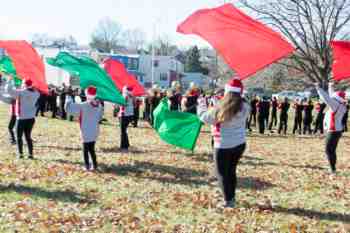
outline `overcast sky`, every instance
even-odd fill
[[[2,1],[1,5],[0,24],[0,38],[5,39],[30,39],[34,33],[46,33],[52,36],[57,36],[73,35],[81,44],[88,44],[91,33],[100,19],[105,17],[109,17],[121,24],[125,28],[139,28],[147,33],[148,40],[152,39],[153,31],[153,25],[157,21],[156,34],[165,34],[170,35],[172,42],[181,45],[199,44],[204,45],[206,44],[196,37],[180,35],[176,33],[176,27],[191,14],[198,9],[218,6],[224,3],[224,0],[55,0],[12,0],[10,1]]]

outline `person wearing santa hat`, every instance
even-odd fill
[[[200,98],[198,101],[198,115],[201,121],[213,126],[214,146],[214,152],[216,171],[218,180],[225,199],[225,207],[231,208],[235,206],[235,193],[237,181],[236,171],[238,163],[244,152],[246,147],[246,121],[249,115],[250,107],[244,100],[242,97],[243,91],[243,85],[240,79],[234,77],[225,87],[225,93],[223,98],[218,105],[214,107],[214,109],[208,111],[207,105],[204,98]]]
[[[119,115],[120,123],[121,134],[120,138],[120,148],[122,152],[127,152],[130,145],[127,131],[129,124],[133,121],[134,115],[134,98],[132,94],[132,88],[128,87],[129,86],[124,86],[122,91],[123,97],[124,97],[126,101],[126,105],[120,107]]]
[[[339,140],[342,136],[343,130],[344,128],[342,122],[343,117],[346,112],[346,102],[345,98],[346,94],[342,91],[334,92],[333,83],[329,83],[328,93],[322,89],[319,83],[315,84],[318,93],[320,97],[327,105],[329,109],[326,113],[325,118],[324,125],[327,132],[326,141],[326,153],[330,168],[332,174],[336,174],[336,168],[337,156],[336,152]]]
[[[80,103],[75,103],[70,95],[66,97],[65,106],[65,111],[69,114],[74,116],[79,117],[80,128],[81,130],[81,135],[83,143],[83,154],[85,165],[86,170],[96,170],[98,166],[97,161],[95,150],[95,145],[99,135],[99,122],[101,118],[102,114],[102,107],[100,101],[96,100],[97,90],[95,86],[89,86],[86,90],[86,95],[87,101]],[[92,166],[90,165],[89,158],[90,158],[92,162]]]
[[[15,108],[17,125],[16,129],[17,147],[17,155],[19,159],[23,158],[23,133],[27,143],[29,156],[28,157],[29,159],[33,159],[33,141],[31,135],[33,127],[35,123],[36,105],[38,99],[40,95],[38,91],[35,90],[32,80],[28,79],[25,79],[22,84],[23,88],[17,90],[12,79],[12,76],[8,76],[8,81],[6,87],[6,93],[10,95],[11,98],[16,99],[16,106]]]

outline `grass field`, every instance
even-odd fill
[[[7,122],[7,106],[0,105],[1,144],[0,149],[0,232],[235,232],[239,233],[246,232],[350,232],[350,135],[346,134],[339,146],[338,176],[332,179],[328,173],[328,167],[323,153],[324,141],[319,138],[303,138],[271,136],[260,136],[254,133],[248,139],[248,148],[239,167],[239,189],[237,193],[237,208],[227,211],[222,211],[216,207],[221,198],[216,185],[211,183],[212,169],[210,138],[207,128],[203,129],[194,155],[161,142],[153,130],[143,123],[139,129],[129,128],[132,153],[124,154],[117,152],[119,141],[119,130],[115,119],[109,118],[110,125],[103,125],[97,147],[100,172],[95,173],[83,171],[79,128],[77,123],[38,117],[34,132],[36,161],[15,159],[15,147],[9,145],[6,132]]]

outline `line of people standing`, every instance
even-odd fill
[[[249,131],[252,131],[252,126],[257,126],[259,134],[264,134],[267,129],[272,133],[275,127],[278,133],[286,135],[288,130],[288,125],[291,106],[294,110],[294,123],[292,132],[295,136],[296,132],[300,135],[311,135],[319,133],[324,134],[324,125],[325,111],[327,106],[322,99],[317,101],[315,105],[311,99],[296,99],[292,105],[288,98],[284,98],[281,102],[275,96],[270,100],[266,97],[261,98],[253,96],[250,101],[251,112],[247,122],[247,127]],[[349,104],[347,104],[347,111],[343,118],[342,123],[344,127],[344,131],[347,132],[347,124],[348,120]]]

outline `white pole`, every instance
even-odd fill
[[[154,74],[154,70],[155,72],[154,67],[155,54],[155,50],[154,46],[156,35],[155,37],[156,33],[156,26],[154,21],[153,28],[153,34],[152,49],[151,67],[152,83],[152,87],[155,83],[153,82],[155,82],[154,77],[155,79]]]

